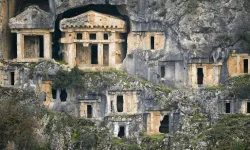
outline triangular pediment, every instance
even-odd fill
[[[53,16],[41,9],[37,6],[33,5],[34,6],[29,6],[26,10],[15,17],[11,18],[9,22],[9,27],[12,29],[51,29],[53,28],[54,20]]]
[[[87,12],[82,14],[71,18],[67,18],[63,19],[60,23],[60,27],[62,31],[63,30],[69,28],[103,28],[124,29],[126,28],[125,21],[121,20],[121,19],[110,15],[104,14],[97,12],[93,11],[89,11]]]

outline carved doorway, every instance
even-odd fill
[[[95,43],[94,45],[91,45],[91,64],[98,64],[98,47]]]
[[[198,85],[202,85],[203,83],[204,74],[203,73],[203,68],[198,68],[197,71],[197,81]]]

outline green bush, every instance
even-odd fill
[[[230,85],[232,89],[231,90],[236,97],[237,98],[243,99],[248,98],[250,97],[250,75],[244,75],[242,76],[234,77],[229,80],[228,83],[229,81],[229,87]]]
[[[36,121],[33,116],[34,114],[30,112],[28,108],[23,106],[20,106],[16,100],[8,100],[4,101],[0,101],[0,149],[4,149],[7,145],[8,142],[14,142],[15,146],[19,149],[24,149],[24,148],[28,149],[32,147],[34,143],[33,138],[33,132],[34,128],[36,125]]]
[[[235,114],[237,115],[227,115],[223,116],[219,119],[217,123],[210,128],[204,131],[203,132],[197,139],[199,139],[196,141],[202,141],[207,143],[208,147],[208,149],[225,150],[245,150],[249,149],[250,141],[250,116]]]
[[[53,84],[54,87],[60,89],[71,89],[84,88],[83,72],[82,71],[77,68],[79,67],[74,67],[71,71],[59,70],[56,75]]]

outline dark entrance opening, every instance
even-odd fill
[[[119,112],[123,112],[123,105],[124,101],[123,100],[123,96],[117,96],[117,111]]]
[[[124,126],[120,126],[119,129],[118,137],[122,138],[123,137],[125,136],[125,127]]]
[[[103,65],[108,66],[109,64],[109,45],[108,44],[104,44],[103,47]]]
[[[250,113],[250,102],[247,102],[247,113]]]
[[[39,36],[39,57],[42,58],[44,57],[44,40],[43,36]]]
[[[203,72],[203,68],[198,68],[197,73],[197,81],[198,85],[202,85],[203,83],[203,79],[204,75]]]
[[[165,76],[165,67],[163,66],[161,66],[161,78],[164,78]]]
[[[11,36],[11,57],[12,59],[17,58],[17,34],[16,33],[12,33]]]
[[[52,98],[55,99],[57,98],[57,90],[53,89],[52,90]]]
[[[248,73],[248,59],[244,59],[244,73]]]
[[[152,35],[151,40],[151,49],[155,49],[155,45],[154,47],[155,43],[155,39]]]
[[[166,114],[161,122],[161,125],[159,129],[159,132],[162,133],[169,133],[169,116],[167,115]]]
[[[92,118],[92,105],[87,105],[87,118]]]
[[[64,90],[61,90],[60,99],[62,102],[66,102],[67,98],[67,94],[66,90],[62,89]]]
[[[15,83],[15,73],[14,72],[10,72],[10,85],[14,85]]]
[[[231,104],[230,103],[226,103],[226,113],[231,113]]]
[[[98,46],[96,45],[91,45],[91,64],[98,64]]]

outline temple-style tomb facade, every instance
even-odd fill
[[[125,40],[123,37],[123,33],[126,33],[126,22],[116,17],[92,11],[87,12],[72,18],[68,18],[64,19],[60,22],[60,29],[63,33],[62,32],[63,36],[60,41],[62,45],[63,49],[63,59],[72,67],[77,65],[79,68],[98,67],[102,68],[103,66],[118,67],[121,63],[126,54],[125,53]]]
[[[48,13],[44,11],[37,6],[30,6],[30,7],[20,14],[15,17],[10,19],[10,21],[9,25],[12,33],[16,33],[17,37],[17,61],[22,62],[35,62],[39,60],[37,59],[52,59],[52,32],[54,31],[52,23],[53,21],[52,16]]]

